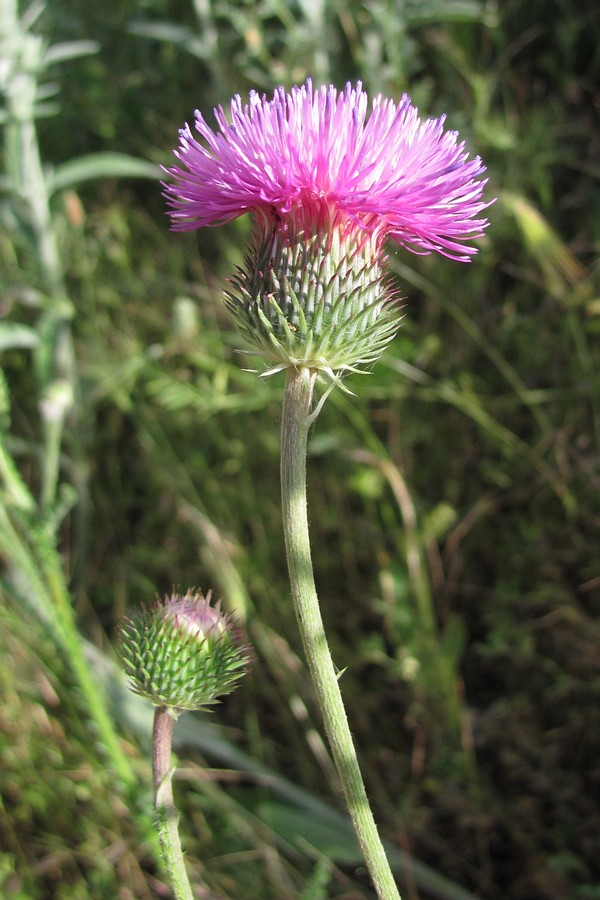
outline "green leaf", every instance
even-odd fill
[[[36,347],[39,341],[38,336],[34,329],[22,324],[13,322],[2,322],[0,325],[0,352],[4,350],[19,348],[24,349],[30,349]]]
[[[96,41],[88,40],[81,41],[61,42],[51,46],[45,51],[43,61],[45,65],[50,65],[59,62],[97,53],[100,45]]]
[[[168,22],[158,22],[148,23],[139,21],[132,23],[129,30],[132,34],[160,41],[177,46],[199,59],[207,59],[209,54],[206,42],[195,32],[186,26],[181,26]]]
[[[352,866],[360,865],[364,858],[353,833],[349,830],[343,830],[315,817],[313,813],[277,801],[261,800],[252,808],[254,813],[290,845],[305,851],[308,847],[335,862]]]
[[[426,23],[443,22],[477,22],[484,19],[484,6],[477,0],[450,0],[423,2],[419,1],[408,4],[407,20],[412,28]]]
[[[107,152],[101,152],[82,156],[58,166],[48,177],[48,188],[51,193],[88,181],[100,178],[145,178],[157,181],[161,175],[160,167],[145,160],[119,153]]]

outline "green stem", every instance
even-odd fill
[[[0,510],[0,525],[5,529],[0,538],[0,552],[6,556],[8,569],[14,574],[15,584],[29,583],[33,590],[31,600],[41,604],[68,659],[102,743],[120,779],[132,789],[136,779],[131,764],[122,748],[103,695],[86,659],[56,544],[56,536],[47,524],[55,508],[60,476],[61,447],[66,416],[71,415],[71,443],[79,473],[86,465],[81,438],[82,418],[71,326],[72,305],[68,298],[57,236],[51,213],[49,187],[41,156],[36,123],[36,99],[38,95],[38,80],[45,70],[46,41],[32,30],[31,16],[19,20],[17,0],[1,0],[0,5],[0,56],[7,59],[7,81],[3,86],[6,115],[4,134],[4,162],[7,182],[31,228],[46,305],[37,324],[39,341],[35,351],[36,366],[41,394],[44,441],[41,453],[40,499],[37,505],[27,490],[4,446],[4,436],[0,434],[0,487],[7,490],[10,504]],[[78,487],[80,503],[85,499],[85,478],[80,477]],[[81,522],[75,533],[82,534]]]
[[[185,866],[178,828],[179,817],[175,806],[172,785],[171,751],[172,737],[175,719],[168,707],[156,707],[155,712],[153,734],[153,773],[155,806],[158,818],[158,827],[163,856],[172,890],[177,900],[193,900],[193,895]]]
[[[349,727],[338,681],[325,634],[314,579],[310,549],[306,495],[306,458],[312,394],[317,372],[305,368],[291,369],[287,369],[282,418],[281,447],[281,473],[283,524],[292,594],[310,672],[314,682],[334,760],[354,827],[378,896],[382,900],[401,900],[368,801]]]
[[[48,548],[49,563],[44,567],[44,575],[59,618],[63,646],[67,653],[70,665],[86,703],[89,715],[96,728],[98,739],[118,778],[131,791],[135,791],[136,777],[132,765],[122,746],[113,720],[108,710],[108,701],[85,655],[83,642],[76,625],[75,616],[63,575],[60,558],[53,548]]]
[[[46,41],[32,30],[31,23],[19,18],[18,3],[13,0],[4,0],[0,17],[0,57],[7,58],[7,80],[3,87],[5,106],[5,123],[3,131],[3,144],[6,181],[31,229],[33,248],[38,260],[40,278],[42,286],[43,310],[37,322],[38,343],[34,351],[34,363],[43,401],[42,412],[44,443],[41,455],[41,512],[49,512],[54,505],[60,478],[60,449],[67,413],[70,421],[70,437],[76,462],[81,464],[85,457],[82,439],[82,409],[71,324],[74,308],[68,296],[57,234],[50,207],[50,188],[41,155],[36,122],[39,81],[45,71]],[[70,388],[70,400],[56,415],[56,407],[49,395],[62,382]]]

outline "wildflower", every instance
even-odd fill
[[[211,596],[188,592],[183,596],[174,594],[148,607],[143,607],[121,622],[120,654],[133,691],[148,698],[157,706],[165,706],[175,711],[199,709],[216,702],[218,697],[232,691],[250,663],[250,649],[242,644],[238,631],[229,616],[220,610],[220,602],[211,607]]]
[[[181,164],[166,170],[174,180],[165,187],[174,231],[224,224],[250,211],[256,224],[243,267],[238,272],[226,300],[237,322],[257,351],[279,369],[292,365],[320,369],[331,374],[375,362],[398,326],[397,303],[387,275],[384,245],[388,238],[417,253],[435,252],[465,262],[477,251],[469,242],[481,237],[488,223],[481,215],[487,204],[482,201],[484,167],[478,156],[471,160],[456,132],[444,130],[444,117],[422,121],[406,94],[399,103],[376,96],[369,115],[369,102],[360,82],[339,93],[332,85],[314,89],[309,79],[302,87],[278,88],[271,100],[252,92],[245,106],[238,95],[231,102],[229,120],[221,106],[215,112],[218,130],[213,132],[199,111],[196,115],[197,140],[186,125],[175,154]]]

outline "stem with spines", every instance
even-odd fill
[[[302,367],[287,368],[281,427],[281,485],[284,535],[292,595],[310,673],[314,683],[331,749],[353,825],[379,898],[383,900],[400,900],[400,894],[396,885],[370,808],[351,735],[338,680],[325,633],[314,579],[310,548],[306,493],[306,467],[308,432],[311,422],[311,402],[317,371]]]

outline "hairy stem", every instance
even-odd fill
[[[377,893],[381,900],[399,900],[399,894],[368,801],[349,727],[338,681],[325,634],[314,579],[310,549],[306,495],[306,458],[311,400],[316,373],[306,368],[291,369],[287,369],[282,418],[281,447],[281,479],[284,534],[292,594],[309,669],[314,682],[334,760],[354,827]]]
[[[155,712],[153,734],[153,774],[155,807],[157,812],[159,835],[165,864],[171,887],[177,900],[193,900],[193,895],[185,866],[178,828],[179,817],[174,802],[172,783],[171,753],[172,737],[175,720],[167,707],[156,707]]]

